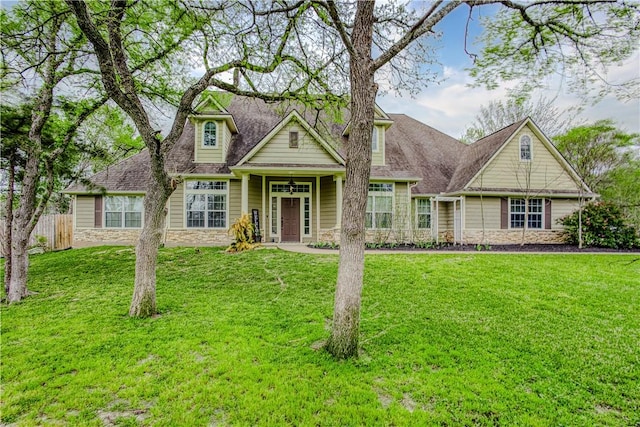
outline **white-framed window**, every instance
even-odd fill
[[[215,228],[222,229],[227,228],[228,208],[228,181],[208,181],[192,180],[185,182],[185,220],[187,228]]]
[[[530,161],[532,157],[532,142],[530,136],[526,135],[522,135],[520,139],[520,161]]]
[[[386,229],[391,228],[393,215],[393,184],[389,183],[370,183],[368,195],[365,222],[366,228],[373,229]]]
[[[104,223],[106,228],[142,228],[143,196],[106,196],[104,209],[105,221]]]
[[[426,198],[417,198],[416,201],[416,223],[418,229],[426,229],[431,228],[431,201]]]
[[[373,127],[372,136],[372,151],[374,152],[378,152],[379,150],[379,136],[378,127],[374,125]]]
[[[543,199],[539,198],[529,199],[528,204],[526,199],[511,198],[510,201],[510,228],[524,228],[526,223],[528,229],[543,229]]]
[[[203,131],[203,144],[202,142],[203,147],[213,148],[217,148],[218,145],[217,140],[217,126],[216,122],[210,121],[204,122]]]

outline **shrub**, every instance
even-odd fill
[[[230,228],[230,233],[232,233],[234,237],[234,242],[227,248],[226,252],[239,252],[252,249],[259,245],[255,243],[255,229],[250,217],[249,214],[242,214],[242,216],[235,221]]]
[[[640,247],[640,241],[637,230],[632,226],[626,224],[621,210],[615,204],[604,202],[588,203],[582,210],[582,231],[583,245],[589,247],[599,247],[621,249],[628,249]],[[559,219],[558,221],[564,225],[566,234],[565,238],[568,244],[579,244],[579,238],[578,231],[579,225],[578,211]]]

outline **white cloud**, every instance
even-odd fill
[[[445,66],[443,72],[444,82],[424,89],[413,98],[395,96],[391,93],[378,99],[378,103],[387,113],[404,113],[454,137],[462,135],[466,127],[471,124],[482,105],[487,105],[490,101],[503,100],[507,97],[508,90],[517,87],[517,83],[513,82],[505,83],[495,90],[490,91],[480,87],[474,88],[468,87],[472,80],[465,71]],[[630,132],[640,132],[640,101],[637,97],[627,101],[620,101],[613,94],[605,96],[598,104],[585,106],[578,118],[588,122],[605,119],[612,119],[624,130]],[[549,81],[546,89],[540,90],[533,94],[534,99],[540,96],[555,100],[555,104],[561,109],[576,107],[584,104],[577,95],[569,93],[563,81],[558,77]],[[606,77],[607,82],[616,84],[633,79],[640,79],[640,54],[636,53],[631,59],[622,64],[611,66]]]

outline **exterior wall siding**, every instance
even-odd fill
[[[169,204],[169,229],[181,229],[185,227],[184,218],[185,209],[184,200],[184,181],[178,185],[176,189],[170,197],[168,202]]]
[[[501,229],[501,198],[493,197],[471,197],[467,196],[464,203],[465,209],[465,229],[475,229],[479,230],[486,229]],[[484,218],[484,228],[483,225],[483,216]]]
[[[297,123],[292,121],[279,132],[246,163],[273,163],[278,164],[285,163],[300,164],[337,164],[336,160],[301,126]],[[298,131],[298,148],[289,148],[289,131]]]
[[[224,146],[226,137],[227,129],[226,123],[221,121],[216,121],[217,125],[217,133],[218,143],[216,148],[204,147],[202,145],[204,121],[199,121],[195,123],[195,158],[198,163],[222,163],[225,161],[224,156]]]
[[[229,180],[228,207],[228,218],[227,225],[229,226],[235,222],[241,215],[241,180]]]
[[[552,199],[551,208],[551,226],[552,230],[554,229],[559,230],[563,229],[563,225],[558,223],[559,219],[579,209],[579,201],[574,199]]]
[[[372,152],[372,165],[378,166],[379,165],[385,165],[385,128],[381,126],[377,126],[378,146],[378,151]]]
[[[500,153],[487,167],[481,176],[479,176],[471,183],[470,187],[498,188],[510,188],[522,190],[533,189],[539,190],[544,189],[575,191],[579,188],[567,172],[541,141],[529,128],[525,127],[513,137]],[[532,161],[520,161],[519,140],[522,135],[530,136],[532,143]]]
[[[248,199],[249,215],[253,209],[258,209],[262,213],[262,176],[251,175],[249,180],[248,187]]]
[[[332,176],[321,177],[320,187],[321,187],[321,211],[320,225],[321,229],[332,229],[336,224],[336,183]]]
[[[94,228],[95,223],[94,196],[84,196],[76,195],[75,212],[74,211],[75,218],[75,229]]]

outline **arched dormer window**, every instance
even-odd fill
[[[520,139],[520,160],[523,161],[530,161],[531,159],[532,152],[531,147],[531,138],[527,135],[523,135]]]
[[[203,147],[209,147],[213,148],[217,147],[217,126],[215,122],[209,121],[204,124],[203,137]]]

